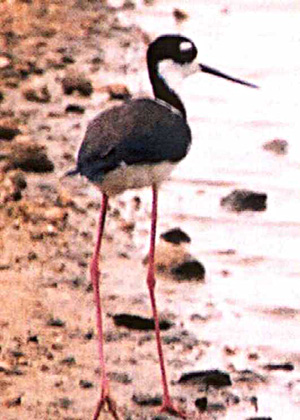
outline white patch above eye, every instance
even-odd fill
[[[185,52],[189,51],[193,49],[193,46],[191,42],[187,41],[184,41],[180,43],[179,48],[181,52]]]

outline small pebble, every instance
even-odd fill
[[[5,401],[4,405],[8,408],[16,407],[21,405],[22,401],[22,400],[21,396],[18,396],[18,397]]]
[[[69,356],[61,360],[61,364],[62,364],[66,365],[71,366],[76,364],[76,361],[74,357],[73,356]]]
[[[272,363],[265,365],[264,368],[265,369],[270,371],[275,370],[292,371],[294,370],[294,366],[292,363],[288,362],[286,363],[278,364]]]
[[[93,330],[89,330],[84,336],[85,339],[87,340],[91,340],[94,336],[94,332]]]
[[[65,108],[65,112],[68,113],[72,113],[83,114],[85,111],[85,107],[84,107],[80,105],[74,104],[70,104]]]
[[[89,389],[94,387],[94,384],[92,382],[85,380],[81,379],[79,382],[79,386],[83,389]]]
[[[132,95],[131,94],[126,85],[120,84],[111,84],[109,85],[104,87],[103,90],[105,90],[109,95],[111,100],[126,100],[130,99]]]
[[[14,139],[14,137],[20,134],[20,130],[16,127],[15,126],[11,126],[11,124],[7,124],[7,125],[2,123],[1,125],[0,123],[0,140],[5,140],[10,141]]]
[[[202,412],[206,411],[208,403],[208,401],[207,397],[204,397],[196,399],[195,404],[195,405],[198,409],[201,413]]]
[[[31,88],[24,91],[24,95],[27,100],[31,102],[43,103],[47,103],[50,102],[51,98],[51,96],[47,86],[44,86],[39,89],[31,89]]]
[[[246,370],[239,371],[238,374],[239,375],[235,380],[235,382],[253,383],[253,384],[264,383],[266,382],[266,378],[264,376],[249,369],[244,369]]]
[[[48,326],[59,327],[63,327],[65,326],[65,322],[59,318],[50,318],[47,323]]]
[[[204,280],[205,278],[205,269],[202,263],[194,259],[195,260],[192,260],[186,261],[176,266],[171,268],[171,273],[176,279],[181,280],[193,280],[191,279],[200,280]]]
[[[183,384],[187,383],[192,384],[198,384],[208,386],[206,387],[212,386],[216,388],[226,387],[227,386],[231,386],[232,382],[228,373],[218,370],[205,370],[203,371],[195,371],[183,374],[181,376],[178,383]]]
[[[272,418],[270,417],[250,417],[246,418],[246,420],[272,420]]]
[[[107,374],[110,380],[120,383],[125,384],[125,385],[128,384],[132,382],[132,378],[125,372],[111,372]]]
[[[275,139],[270,141],[269,141],[264,144],[263,147],[264,150],[272,152],[275,154],[280,155],[286,155],[288,151],[288,143],[286,140],[280,139]]]
[[[188,19],[189,15],[184,11],[182,9],[174,8],[173,11],[173,15],[175,19],[177,22],[181,22]]]
[[[239,212],[244,211],[262,211],[266,210],[267,206],[267,194],[259,192],[256,192],[248,190],[234,190],[227,196],[221,199],[221,206],[226,208],[227,210]]]
[[[176,228],[171,229],[160,235],[161,238],[167,242],[169,242],[178,245],[182,243],[189,243],[191,242],[191,238],[183,231],[179,228],[178,227]]]
[[[69,398],[65,397],[66,398],[60,398],[58,402],[60,408],[64,409],[68,409],[72,404],[72,402]]]
[[[133,394],[132,399],[137,405],[144,406],[160,406],[162,403],[162,397],[159,395],[152,396],[148,394],[138,393],[139,394],[135,394],[137,393]]]
[[[74,92],[77,91],[80,95],[85,96],[90,96],[93,92],[93,87],[91,82],[83,75],[76,75],[72,76],[68,76],[62,80],[62,84],[63,90],[66,95],[70,95]]]
[[[54,166],[53,162],[49,159],[44,146],[39,145],[32,142],[21,142],[13,145],[11,154],[9,156],[9,161],[12,168],[18,168],[26,172],[30,172],[41,173],[51,172],[54,170]]]
[[[122,313],[123,314],[117,314],[113,315],[114,325],[128,327],[126,328],[137,330],[155,330],[154,321],[152,318],[146,318],[138,315],[134,315]],[[170,329],[174,324],[167,320],[160,320],[159,325],[161,330],[166,330]]]

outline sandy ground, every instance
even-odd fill
[[[99,394],[99,372],[93,298],[88,272],[88,265],[92,253],[100,202],[99,194],[83,179],[61,179],[62,174],[72,166],[88,120],[99,111],[118,102],[112,99],[108,85],[128,81],[131,88],[150,37],[145,16],[155,16],[154,11],[174,23],[173,8],[160,10],[160,4],[140,7],[137,20],[134,4],[127,2],[122,9],[86,1],[69,2],[68,7],[60,2],[0,2],[1,21],[0,92],[0,125],[20,129],[13,140],[1,140],[0,265],[0,420],[27,419],[91,419]],[[164,347],[172,394],[191,419],[299,418],[299,312],[297,284],[300,268],[296,256],[269,257],[261,254],[260,243],[253,235],[245,250],[240,237],[251,237],[251,232],[270,240],[263,244],[269,249],[279,241],[291,241],[295,255],[299,237],[299,220],[268,219],[261,214],[236,217],[215,209],[211,203],[239,184],[236,173],[193,179],[184,172],[162,188],[159,232],[178,226],[192,235],[190,252],[208,267],[206,281],[178,282],[168,275],[158,275],[157,295],[161,314],[175,325],[163,333]],[[134,401],[143,395],[162,396],[154,332],[136,331],[114,325],[113,314],[126,313],[150,317],[151,313],[145,281],[146,269],[142,262],[147,252],[151,191],[134,191],[112,200],[107,222],[103,253],[103,298],[105,317],[106,356],[112,391],[122,419],[172,418],[159,416],[157,407],[138,404]],[[16,183],[10,180],[20,171],[7,166],[14,144],[43,145],[56,170],[48,173],[22,172],[27,184],[20,197],[13,194]],[[220,387],[177,383],[182,373],[215,368],[230,375],[232,386]],[[92,83],[94,93],[84,96],[78,92],[68,95],[63,93],[62,82],[65,76],[82,75]],[[274,303],[265,291],[276,286],[280,276],[283,284]],[[194,402],[207,398],[208,406],[200,413]],[[290,196],[282,186],[281,195],[299,201],[294,189]],[[81,106],[82,113],[65,111],[69,105]],[[25,96],[30,88],[39,97],[29,100]],[[273,192],[275,186],[269,181],[261,184]],[[284,297],[287,280],[290,284],[288,297]],[[219,12],[225,15],[230,11],[219,6]],[[160,247],[158,258],[165,259]],[[205,130],[207,123],[205,115],[202,122]],[[194,207],[186,205],[195,198]],[[210,129],[213,137],[221,134]],[[202,216],[194,208],[203,208]],[[139,91],[150,89],[143,85]],[[288,269],[282,267],[287,259]],[[101,418],[110,418],[105,412]]]

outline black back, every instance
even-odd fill
[[[77,165],[77,171],[92,181],[100,183],[105,174],[124,163],[128,165],[139,164],[151,164],[167,161],[176,163],[186,156],[191,142],[191,131],[185,120],[179,112],[175,112],[171,108],[151,99],[138,99],[126,102],[120,106],[116,106],[101,113],[92,120],[88,126],[84,139],[79,151]]]

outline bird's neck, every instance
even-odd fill
[[[168,84],[165,78],[160,74],[159,67],[159,62],[154,59],[148,53],[147,60],[149,76],[155,98],[162,100],[176,109],[181,113],[182,117],[186,120],[186,111],[184,106],[179,96]]]

